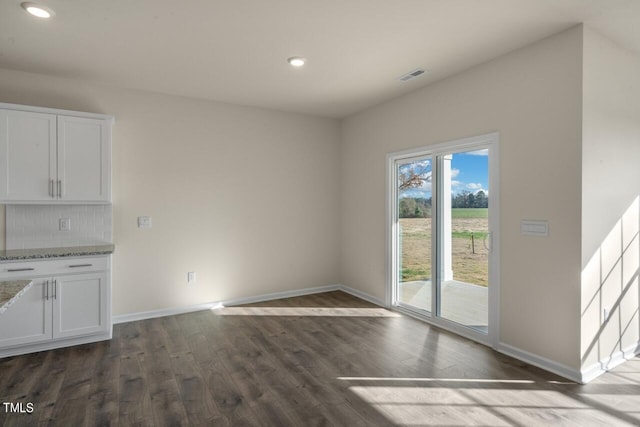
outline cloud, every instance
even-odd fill
[[[476,184],[473,185],[473,189],[471,186],[471,184],[467,185],[467,187],[473,194],[477,194],[482,191],[487,196],[489,195],[489,191]]]
[[[400,195],[400,198],[428,198],[432,197],[431,188],[430,182],[426,188],[414,188],[403,191]]]
[[[452,168],[451,171],[451,177],[453,178],[457,177],[460,173],[460,170],[458,169]]]
[[[464,154],[468,155],[481,156],[488,156],[488,149],[483,149],[479,150],[466,152]]]
[[[460,181],[456,180],[452,180],[451,184],[453,193],[458,194],[464,191],[467,191],[476,194],[482,190],[488,196],[489,191],[483,188],[482,183],[467,183]]]
[[[411,172],[416,174],[420,174],[431,173],[431,161],[427,159],[423,160],[417,161],[416,162],[406,163],[399,165],[399,173],[409,173]]]

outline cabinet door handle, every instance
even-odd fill
[[[59,180],[57,182],[58,198],[62,198],[62,182],[63,181]]]
[[[94,264],[79,264],[77,265],[70,265],[67,267],[72,268],[89,267],[90,267]]]
[[[9,269],[6,271],[11,272],[16,272],[29,271],[33,271],[36,269],[32,268],[18,268],[16,269]]]
[[[48,300],[49,300],[49,280],[45,281],[45,299]]]
[[[57,299],[57,280],[54,280],[53,283],[53,299]]]
[[[49,181],[49,194],[51,198],[55,198],[54,187],[54,181],[55,180],[51,179]]]

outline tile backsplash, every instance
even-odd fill
[[[6,249],[44,248],[95,244],[99,242],[112,243],[112,205],[6,205]],[[61,218],[70,218],[70,231],[59,231]]]

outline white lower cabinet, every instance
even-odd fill
[[[4,312],[0,316],[0,357],[102,340],[111,338],[111,326],[110,281],[109,262],[99,257],[88,259],[68,258],[63,261],[58,260],[5,264],[0,265],[0,280],[33,280],[32,287]],[[72,274],[58,274],[37,277],[36,275],[64,271],[71,270]]]
[[[53,323],[52,338],[63,338],[96,333],[107,331],[111,325],[106,325],[106,302],[107,298],[106,273],[97,273],[68,276],[61,276],[53,278],[54,293],[52,301],[53,305],[52,315]]]
[[[34,279],[32,287],[1,315],[0,313],[0,348],[9,347],[45,341],[49,341],[53,338],[52,331],[52,303],[45,298],[48,284],[46,280],[42,279]]]

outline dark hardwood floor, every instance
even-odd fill
[[[450,426],[475,425],[640,425],[640,362],[637,358],[585,386],[578,385],[469,341],[340,292],[321,294],[115,325],[111,341],[9,358],[0,360],[0,401],[33,405],[33,413],[10,413],[0,406],[0,426],[54,425],[59,426],[185,426],[348,426],[425,425]]]

